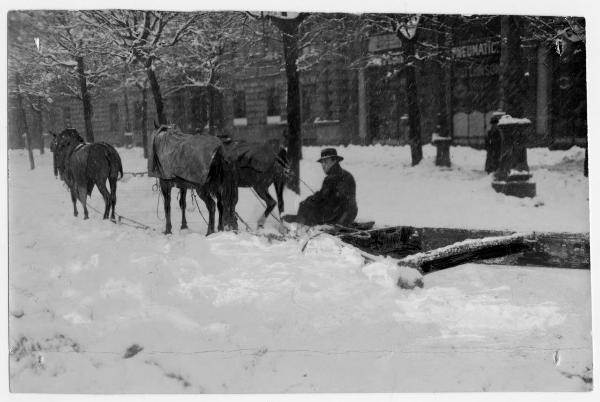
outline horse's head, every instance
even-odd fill
[[[85,141],[84,140],[79,133],[75,128],[65,128],[61,133],[61,137],[65,139],[68,139],[76,143],[82,143]]]
[[[55,177],[60,173],[61,179],[63,176],[66,156],[67,157],[70,149],[85,141],[83,139],[79,134],[76,129],[68,128],[58,134],[50,133],[53,135],[53,139],[51,143],[50,148],[53,153],[53,165]]]

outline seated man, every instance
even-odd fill
[[[289,222],[297,222],[305,225],[338,224],[344,226],[350,225],[355,219],[357,214],[356,191],[355,181],[352,175],[341,167],[339,163],[344,158],[337,155],[337,151],[333,148],[326,148],[321,153],[321,157],[319,160],[326,175],[320,190],[300,203],[299,209],[297,215],[287,215],[283,217],[284,221]]]

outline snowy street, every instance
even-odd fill
[[[426,275],[423,289],[403,290],[395,286],[396,265],[387,258],[366,265],[359,251],[330,236],[318,236],[301,252],[306,236],[285,241],[246,233],[219,233],[205,238],[206,225],[188,198],[188,230],[179,231],[180,214],[174,190],[172,204],[173,235],[163,236],[164,214],[151,178],[126,173],[146,171],[141,148],[119,149],[126,175],[118,184],[116,213],[156,228],[155,232],[111,223],[90,209],[90,220],[73,216],[69,192],[52,173],[52,153],[36,154],[36,170],[29,170],[26,151],[9,150],[9,329],[11,390],[16,392],[99,393],[265,393],[350,392],[519,391],[581,391],[591,389],[592,352],[590,271],[585,270],[467,264]],[[408,147],[338,147],[343,167],[352,173],[357,181],[358,221],[374,220],[378,226],[396,225],[589,233],[588,180],[582,173],[584,150],[552,151],[541,148],[528,150],[528,158],[538,197],[523,200],[496,193],[490,186],[491,178],[482,170],[486,152],[464,147],[451,147],[452,169],[441,170],[434,166],[435,148],[427,144],[423,163],[412,169]],[[304,147],[301,175],[311,188],[318,189],[323,178],[316,147]],[[263,209],[250,190],[241,189],[237,212],[253,226]],[[299,201],[286,189],[286,212],[294,213]],[[96,188],[89,203],[99,210],[104,207]],[[275,232],[276,221],[269,217],[265,232]],[[310,194],[304,186],[301,199]]]

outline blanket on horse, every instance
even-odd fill
[[[272,166],[274,159],[277,155],[276,151],[270,143],[256,143],[241,141],[232,141],[224,144],[225,152],[228,159],[236,162],[238,168],[249,168],[258,172],[265,172]]]
[[[205,135],[197,135],[185,134],[176,128],[162,126],[152,136],[150,140],[150,150],[148,160],[148,176],[166,179],[178,178],[202,185],[206,183],[212,160],[218,148],[222,146],[221,141],[216,137]]]

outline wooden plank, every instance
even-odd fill
[[[372,254],[379,255],[386,255],[396,258],[402,258],[421,251],[429,251],[467,240],[510,235],[514,233],[507,231],[424,227],[420,228],[404,227],[388,227],[377,229],[357,231],[353,233],[336,233],[342,240]],[[589,233],[557,233],[542,232],[534,234],[536,242],[530,244],[526,247],[522,245],[498,246],[471,256],[471,261],[477,260],[482,263],[506,265],[518,265],[569,268],[580,269],[590,269],[590,248]],[[464,255],[459,258],[464,262],[469,262],[469,255]],[[440,261],[442,267],[450,261]],[[429,269],[434,270],[437,265],[433,264]]]
[[[583,233],[535,232],[536,243],[531,247],[514,254],[483,261],[483,263],[507,265],[520,265],[554,267],[582,269],[590,269],[590,245],[589,234]],[[503,231],[475,230],[444,228],[417,228],[422,240],[423,250],[427,251],[453,243],[471,239],[495,236],[503,236],[511,234],[511,232]]]
[[[531,248],[536,241],[533,233],[527,234],[515,234],[466,240],[431,250],[407,256],[398,262],[399,265],[404,265],[418,268],[424,273],[428,273],[434,271],[448,268],[470,262],[474,262],[495,257],[501,257],[506,255],[518,253]]]

